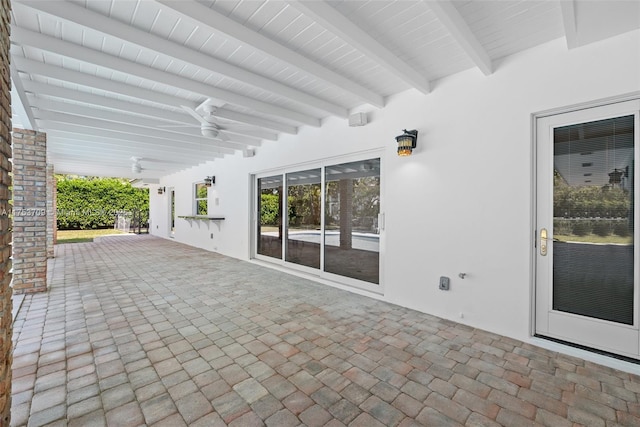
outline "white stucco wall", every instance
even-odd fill
[[[373,149],[385,150],[382,180],[386,221],[383,274],[384,300],[526,341],[530,334],[532,218],[532,168],[531,113],[628,93],[640,90],[640,32],[636,31],[611,39],[568,51],[564,40],[560,39],[495,62],[495,72],[489,77],[474,69],[434,82],[432,93],[425,95],[410,91],[390,97],[382,110],[368,109],[370,124],[350,129],[345,119],[328,118],[321,128],[301,127],[297,136],[281,135],[279,142],[264,142],[254,158],[244,158],[239,154],[163,178],[160,185],[175,188],[177,215],[192,215],[192,184],[213,173],[217,181],[210,194],[210,213],[227,216],[219,228],[214,224],[189,225],[185,220],[177,220],[175,240],[241,259],[249,259],[249,238],[250,174],[276,168]],[[151,189],[152,234],[168,237],[168,195],[159,196]],[[410,158],[398,158],[394,138],[404,128],[419,130],[418,148]],[[437,290],[440,275],[451,276],[451,292]],[[457,276],[461,271],[469,274],[463,281]]]

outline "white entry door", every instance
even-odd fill
[[[640,175],[634,170],[640,159],[639,124],[640,99],[540,118],[536,122],[536,172],[537,176],[536,225],[536,307],[535,334],[634,358],[640,359],[639,302],[639,193]]]

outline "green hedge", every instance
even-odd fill
[[[632,229],[628,219],[619,218],[615,219],[609,218],[592,219],[576,218],[572,219],[560,218],[554,218],[554,234],[582,236],[593,234],[604,237],[613,234],[622,237],[628,237],[631,233]]]
[[[59,230],[72,229],[96,229],[113,227],[117,213],[130,215],[135,211],[142,211],[142,222],[148,222],[149,198],[148,189],[133,188],[127,180],[114,178],[74,177],[59,175],[57,179],[57,224]]]

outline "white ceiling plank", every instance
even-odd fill
[[[97,155],[100,157],[100,166],[121,167],[129,166],[133,163],[130,159],[132,150],[108,151],[101,150],[94,147],[90,147],[85,151],[75,146],[64,145],[56,141],[60,148],[59,150],[51,151],[46,154],[49,156],[54,156],[62,158],[66,161],[76,161],[88,163],[94,163],[90,160]],[[159,161],[157,162],[148,162],[149,167],[156,169],[165,170],[173,168],[186,168],[191,167],[194,163],[179,163],[171,164],[168,162]],[[201,161],[201,159],[193,159],[192,162]],[[116,153],[116,156],[110,156],[111,153]],[[147,166],[143,161],[142,163],[143,167]]]
[[[187,156],[177,157],[173,156],[170,150],[153,147],[143,147],[139,146],[135,147],[123,145],[118,146],[110,144],[108,145],[97,143],[89,137],[82,138],[81,136],[74,138],[69,138],[47,134],[48,141],[54,142],[55,147],[48,151],[48,154],[53,153],[60,155],[64,154],[66,158],[72,158],[75,153],[79,156],[91,156],[100,158],[101,165],[104,159],[120,159],[117,161],[129,160],[132,156],[150,159],[155,163],[160,163],[176,165],[180,165],[186,167],[192,166],[194,162],[202,160],[203,153]],[[175,154],[175,148],[172,153]]]
[[[258,88],[339,117],[347,117],[347,109],[274,80],[255,73],[176,43],[137,29],[124,23],[89,10],[71,3],[65,3],[63,8],[54,2],[30,1],[20,2],[37,10],[78,25],[97,31],[101,33],[172,58],[194,65],[236,81]]]
[[[193,123],[193,119],[177,104],[180,99],[172,98],[172,104],[164,104],[176,107],[177,111],[168,111],[164,109],[93,94],[32,81],[23,81],[25,90],[36,95],[42,95],[111,108],[118,110],[131,112],[178,123]],[[215,116],[225,118],[236,122],[248,124],[284,133],[297,134],[297,128],[283,124],[262,119],[248,114],[238,113],[219,107]],[[227,112],[231,117],[226,118]],[[195,105],[190,105],[195,109]]]
[[[572,49],[579,46],[578,42],[577,31],[577,24],[575,6],[575,0],[560,0],[560,6],[561,10],[566,41],[568,49]]]
[[[77,160],[68,161],[63,158],[59,158],[55,155],[52,155],[50,160],[56,164],[56,173],[77,175],[84,176],[93,176],[112,177],[134,179],[138,179],[146,181],[153,179],[157,180],[162,176],[177,172],[184,169],[179,167],[164,170],[156,169],[149,170],[144,168],[141,173],[133,173],[131,169],[131,165],[120,167],[106,167],[94,162],[81,161]]]
[[[121,132],[104,129],[99,129],[67,123],[37,119],[38,121],[47,125],[48,131],[60,132],[64,132],[74,137],[81,135],[89,136],[93,139],[100,140],[112,140],[115,145],[119,145],[120,143],[127,144],[133,148],[137,145],[143,146],[146,144],[160,148],[171,148],[190,153],[221,157],[225,154],[232,154],[232,150],[225,149],[206,143],[187,143],[180,141],[171,141],[164,139],[148,136],[133,135]]]
[[[140,64],[67,42],[19,27],[12,27],[12,43],[29,46],[87,63],[134,76],[141,79],[153,81],[172,87],[242,106],[273,116],[277,116],[300,123],[316,127],[320,127],[320,119],[315,117],[265,102],[197,81],[149,67]]]
[[[245,123],[270,129],[289,134],[296,135],[298,131],[297,127],[282,123],[275,122],[248,114],[224,108],[218,108],[215,115],[218,117],[239,122]]]
[[[70,83],[97,89],[158,103],[177,107],[181,104],[191,104],[195,109],[195,104],[183,99],[178,99],[169,95],[101,78],[93,76],[80,72],[51,65],[21,57],[13,56],[12,61],[18,70],[26,73],[39,75]]]
[[[481,71],[486,75],[492,74],[493,70],[492,60],[487,53],[462,16],[451,2],[447,0],[443,1],[425,1],[423,0],[453,37]]]
[[[175,120],[170,124],[158,117],[152,118],[147,118],[132,114],[127,114],[121,110],[117,112],[98,108],[44,99],[30,98],[32,107],[43,110],[60,112],[89,117],[128,124],[147,127],[154,129],[164,129],[163,126],[175,124]],[[221,125],[222,130],[228,134],[236,134],[261,139],[277,141],[277,134],[260,131],[228,129]],[[187,124],[192,126],[194,130],[200,130],[200,124],[191,119],[186,118],[182,124]],[[256,140],[252,145],[261,145],[260,140]],[[167,115],[175,114],[166,110]],[[194,132],[187,132],[191,135]],[[166,129],[171,131],[171,128]]]
[[[190,19],[199,26],[203,26],[215,33],[222,33],[229,37],[242,43],[251,46],[276,59],[284,62],[295,69],[312,75],[340,89],[350,93],[362,101],[377,107],[384,107],[384,98],[379,94],[309,59],[303,55],[253,30],[214,10],[194,1],[184,1],[154,0],[158,3],[173,10]]]
[[[61,140],[70,143],[74,141],[87,141],[94,144],[101,144],[101,146],[109,146],[117,148],[127,148],[132,151],[139,150],[141,154],[147,152],[152,153],[165,154],[177,160],[181,160],[196,159],[212,155],[219,157],[224,154],[219,152],[216,147],[201,144],[197,146],[180,145],[176,151],[176,145],[161,139],[150,138],[142,141],[132,141],[124,137],[102,131],[89,128],[83,128],[79,130],[77,126],[60,123],[55,129],[50,129],[46,134],[56,138],[55,141]]]
[[[288,3],[343,40],[396,76],[423,93],[428,93],[430,89],[428,80],[419,72],[397,57],[392,51],[385,47],[326,2],[322,1],[288,1]]]
[[[37,120],[55,121],[63,123],[67,123],[99,129],[105,129],[133,135],[147,136],[174,141],[185,142],[207,143],[213,145],[233,150],[241,150],[246,148],[246,145],[254,145],[255,139],[245,137],[244,142],[236,141],[222,141],[215,138],[208,138],[204,137],[197,132],[192,135],[189,130],[177,132],[164,129],[155,129],[123,123],[118,123],[106,120],[77,116],[71,114],[61,113],[43,110],[35,110],[34,114]]]
[[[31,109],[27,95],[22,83],[18,70],[12,61],[10,65],[11,80],[12,84],[11,91],[12,103],[11,108],[13,114],[17,114],[20,119],[22,125],[25,129],[38,131],[39,130]]]

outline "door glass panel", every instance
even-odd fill
[[[282,225],[281,214],[283,210],[283,180],[281,175],[277,175],[258,179],[258,207],[259,219],[257,223],[258,230],[257,253],[265,256],[282,259]]]
[[[171,190],[170,194],[171,216],[170,223],[171,221],[170,230],[170,236],[173,237],[175,236],[175,216],[176,218],[175,211],[175,191]]]
[[[286,261],[318,269],[320,268],[320,239],[321,217],[321,169],[313,169],[300,172],[286,173],[288,215],[286,237],[287,244],[285,254]]]
[[[553,209],[554,220],[553,245],[553,309],[559,311],[631,325],[633,324],[634,302],[634,240],[634,115],[561,127],[554,130],[554,174]]]
[[[379,239],[378,216],[380,209],[380,158],[325,167],[326,198],[325,205],[325,254],[324,271],[377,284],[379,283]]]

